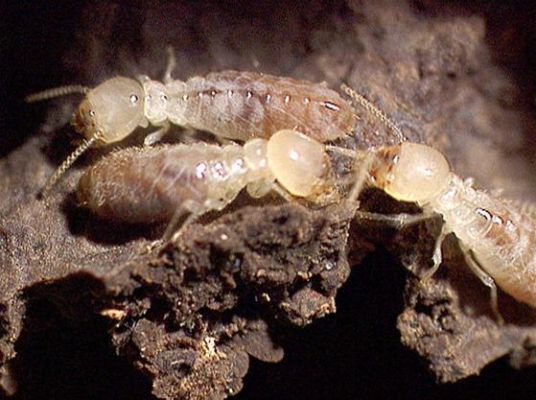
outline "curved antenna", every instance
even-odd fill
[[[68,85],[55,88],[49,89],[26,96],[24,100],[28,103],[30,103],[45,100],[66,95],[75,93],[86,94],[92,89],[86,86],[78,85]]]
[[[75,161],[87,150],[98,140],[102,137],[102,133],[99,131],[90,138],[83,141],[62,163],[56,170],[52,176],[48,180],[46,184],[41,193],[41,197],[43,198],[47,197],[50,191],[57,182]]]
[[[381,110],[363,96],[345,84],[341,84],[341,89],[345,93],[353,100],[377,118],[381,122],[394,132],[399,138],[401,142],[407,141],[407,139],[402,132],[394,122]]]

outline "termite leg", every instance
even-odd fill
[[[435,214],[425,213],[416,214],[398,213],[400,214],[387,215],[379,213],[363,211],[358,210],[355,214],[355,218],[359,220],[365,220],[376,221],[384,223],[389,225],[397,229],[401,229],[407,226],[413,225],[421,222],[428,219],[435,217]]]
[[[463,244],[459,243],[464,253],[467,265],[471,270],[479,279],[482,283],[490,289],[490,306],[499,324],[502,325],[504,324],[504,320],[499,310],[498,304],[498,300],[497,287],[494,280],[484,269],[478,262],[475,258],[470,249],[466,248]]]
[[[167,233],[170,235],[168,240],[172,241],[173,242],[177,241],[179,237],[180,237],[187,227],[197,220],[200,216],[204,214],[204,212],[200,212],[196,213],[193,213],[188,216],[180,226],[177,230],[173,231],[173,227],[171,225],[167,227],[170,228],[170,233]],[[180,218],[180,215],[179,215],[175,224],[176,226]]]
[[[163,80],[165,84],[171,83],[173,80],[172,76],[171,78],[171,73],[173,72],[176,67],[176,59],[173,47],[171,46],[167,46],[166,50],[168,54],[168,63],[165,72]]]
[[[325,149],[342,154],[344,156],[351,158],[355,158],[356,156],[356,151],[351,149],[343,148],[338,146],[330,145],[325,145]]]
[[[286,201],[288,202],[292,202],[296,199],[292,197],[281,185],[276,182],[275,181],[272,185],[272,188],[275,193],[276,193]]]
[[[431,213],[411,214],[402,213],[394,215],[389,215],[360,211],[356,211],[355,215],[357,219],[361,219],[377,221],[391,225],[398,229],[419,223],[425,220],[436,217]],[[432,267],[422,274],[419,277],[421,281],[425,281],[432,277],[438,270],[442,262],[442,244],[445,238],[450,232],[444,225],[443,225],[439,234],[436,239],[432,259],[433,263]]]
[[[214,136],[215,141],[221,145],[222,146],[224,146],[235,143],[234,141],[226,138],[224,138],[220,136]]]
[[[142,85],[146,82],[150,80],[150,77],[148,75],[142,74],[138,74],[137,76],[136,74],[136,78]]]
[[[187,200],[178,207],[165,230],[162,240],[165,241],[176,241],[188,226],[209,210],[219,209],[210,200],[206,200],[204,205],[202,205],[197,202],[191,200]],[[186,219],[179,225],[181,219],[186,213],[190,213]]]
[[[166,135],[170,128],[170,124],[169,121],[165,121],[161,127],[157,130],[147,135],[144,139],[144,145],[146,146],[150,146],[158,142]]]
[[[146,255],[155,252],[160,252],[160,250],[164,247],[167,242],[162,238],[156,240],[145,246],[144,250],[141,253],[141,255]]]
[[[442,245],[445,238],[449,233],[449,232],[443,223],[440,233],[436,239],[434,250],[432,258],[433,263],[432,267],[422,274],[420,276],[420,280],[425,281],[432,277],[436,273],[440,266],[442,262]]]
[[[325,145],[326,149],[340,154],[346,157],[353,158],[354,160],[354,174],[350,177],[345,178],[346,181],[350,181],[352,187],[345,202],[352,205],[356,204],[357,199],[366,183],[368,179],[369,170],[373,161],[373,156],[369,153],[364,152],[357,150],[348,149],[337,146],[329,145]],[[355,167],[359,164],[359,168]]]
[[[189,223],[193,222],[192,215],[198,215],[196,214],[190,214],[181,226],[178,229],[180,219],[182,218],[187,211],[183,206],[178,206],[180,207],[176,210],[167,226],[162,238],[162,242],[165,242],[175,240],[187,225],[186,222],[190,219]]]

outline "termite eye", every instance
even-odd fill
[[[133,94],[131,94],[129,99],[132,104],[136,104],[139,100],[139,97],[137,95]]]

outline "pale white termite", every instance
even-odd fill
[[[431,276],[441,264],[441,244],[447,234],[454,233],[466,255],[467,264],[471,269],[491,291],[493,311],[498,315],[496,284],[515,299],[536,308],[536,223],[531,216],[509,203],[480,190],[473,188],[470,180],[463,180],[452,172],[448,162],[444,155],[436,149],[425,145],[406,142],[398,145],[377,149],[369,155],[373,159],[369,171],[369,180],[370,184],[383,190],[397,200],[417,203],[423,210],[425,214],[439,213],[443,218],[444,224],[434,252],[434,265],[425,277]],[[365,215],[365,218],[384,220],[391,218],[403,225],[412,218],[405,215],[398,216]]]
[[[234,143],[222,146],[204,143],[182,144],[140,148],[129,148],[112,153],[89,168],[80,179],[77,192],[79,202],[101,217],[132,223],[170,222],[163,239],[169,239],[175,232],[179,219],[185,212],[190,214],[183,227],[190,221],[210,210],[221,210],[231,202],[244,187],[255,198],[263,196],[273,189],[291,201],[293,196],[307,199],[317,204],[325,204],[337,201],[338,193],[334,190],[333,173],[328,155],[323,144],[295,130],[280,130],[268,139],[250,139],[243,146]]]
[[[267,139],[251,139],[243,147],[233,144],[222,147],[205,144],[167,146],[151,149],[129,149],[117,152],[102,160],[86,172],[80,181],[78,195],[81,201],[99,215],[128,222],[144,222],[165,221],[177,216],[177,208],[190,213],[192,219],[209,210],[223,209],[245,186],[253,197],[260,197],[273,188],[291,201],[292,196],[305,198],[317,204],[325,204],[340,200],[341,196],[334,188],[334,178],[324,145],[315,139],[291,130],[284,130]],[[426,213],[438,213],[444,218],[444,227],[438,238],[429,277],[441,264],[441,244],[447,233],[455,233],[465,251],[469,267],[491,289],[493,310],[497,312],[497,291],[495,283],[517,300],[536,307],[536,227],[532,218],[503,201],[473,187],[454,174],[443,154],[428,146],[406,142],[399,145],[355,152],[340,150],[354,156],[363,163],[355,177],[354,188],[346,200],[352,202],[357,197],[368,174],[368,183],[381,189],[398,200],[416,202]],[[393,220],[401,225],[413,220],[405,215],[396,217],[370,214],[366,218]],[[371,111],[389,126],[399,132],[391,121],[380,111],[371,105]],[[347,87],[342,87],[352,98],[362,104],[369,103]],[[170,224],[167,234],[173,233],[176,224]]]
[[[123,77],[112,78],[92,89],[76,85],[47,90],[27,97],[28,103],[72,93],[82,93],[86,96],[77,109],[72,119],[72,124],[86,139],[60,166],[48,181],[43,191],[44,196],[79,156],[91,146],[104,145],[121,141],[139,127],[155,126],[160,128],[145,137],[144,144],[149,145],[159,141],[168,130],[171,124],[211,132],[219,138],[245,141],[252,138],[267,138],[274,132],[284,129],[294,129],[322,142],[339,138],[351,133],[357,120],[352,107],[336,91],[329,89],[325,83],[316,83],[252,72],[227,71],[211,73],[203,77],[197,76],[184,81],[171,79],[171,72],[176,63],[171,56],[163,84],[144,75],[137,80]]]

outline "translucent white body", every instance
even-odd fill
[[[284,129],[293,129],[322,142],[336,139],[352,132],[356,119],[353,109],[338,93],[321,84],[251,72],[226,71],[208,74],[204,77],[193,77],[185,81],[171,79],[170,72],[174,65],[174,58],[171,56],[164,84],[141,76],[139,81],[123,77],[109,79],[93,89],[77,86],[71,86],[47,90],[27,97],[27,101],[37,101],[60,95],[78,92],[87,94],[72,118],[72,124],[86,139],[62,164],[46,184],[42,194],[47,193],[77,158],[91,146],[108,144],[121,141],[139,127],[156,126],[157,130],[146,136],[144,144],[150,145],[160,140],[169,129],[171,123],[184,127],[208,131],[220,138],[244,141],[254,138],[269,138],[272,133]]]
[[[157,81],[147,80],[143,82],[145,101],[144,116],[154,125],[161,125],[167,121],[180,126],[209,131],[222,138],[245,141],[252,138],[269,138],[273,133],[283,129],[294,129],[322,142],[347,135],[353,130],[356,119],[353,109],[338,93],[321,84],[252,72],[222,71],[202,77],[193,77],[184,82],[177,80],[161,83]]]
[[[165,126],[169,123],[210,132],[221,138],[245,141],[252,138],[267,138],[273,133],[282,129],[294,129],[321,141],[332,140],[351,133],[355,122],[355,116],[351,106],[334,91],[321,84],[250,72],[224,71],[201,77],[194,77],[185,81],[173,80],[163,83],[145,77],[140,81],[122,77],[112,78],[89,91],[73,117],[73,126],[88,139],[100,132],[100,143],[111,143],[119,141],[132,133],[138,126],[145,127],[150,123],[155,126]],[[165,132],[167,128],[147,140],[151,143],[157,141]]]
[[[497,285],[517,300],[536,307],[536,226],[532,218],[509,205],[483,191],[475,190],[458,177],[452,173],[447,189],[422,205],[438,213],[442,214],[447,226],[474,255],[482,269],[492,277]]]
[[[470,184],[452,173],[444,156],[438,151],[425,145],[404,143],[397,146],[380,150],[377,164],[373,170],[374,183],[398,200],[417,202],[424,210],[441,214],[444,220],[446,233],[451,232],[457,236],[463,248],[471,252],[482,269],[486,273],[506,292],[519,301],[536,307],[536,223],[530,216],[509,204],[482,191],[474,189]]]
[[[323,186],[328,185],[331,170],[327,154],[323,152],[321,144],[296,131],[285,130],[276,133],[269,139],[252,139],[243,146],[235,144],[220,146],[201,143],[141,148],[130,148],[113,153],[88,169],[79,181],[78,196],[80,202],[102,217],[133,223],[142,223],[168,221],[177,213],[187,212],[197,216],[209,211],[222,209],[233,200],[245,186],[253,197],[264,196],[269,190],[277,188],[276,181],[284,188],[283,195],[303,197],[318,203],[325,201]],[[302,172],[313,160],[316,165],[314,172],[304,176]],[[296,185],[297,181],[304,178],[309,182]],[[295,158],[295,152],[301,156]]]

